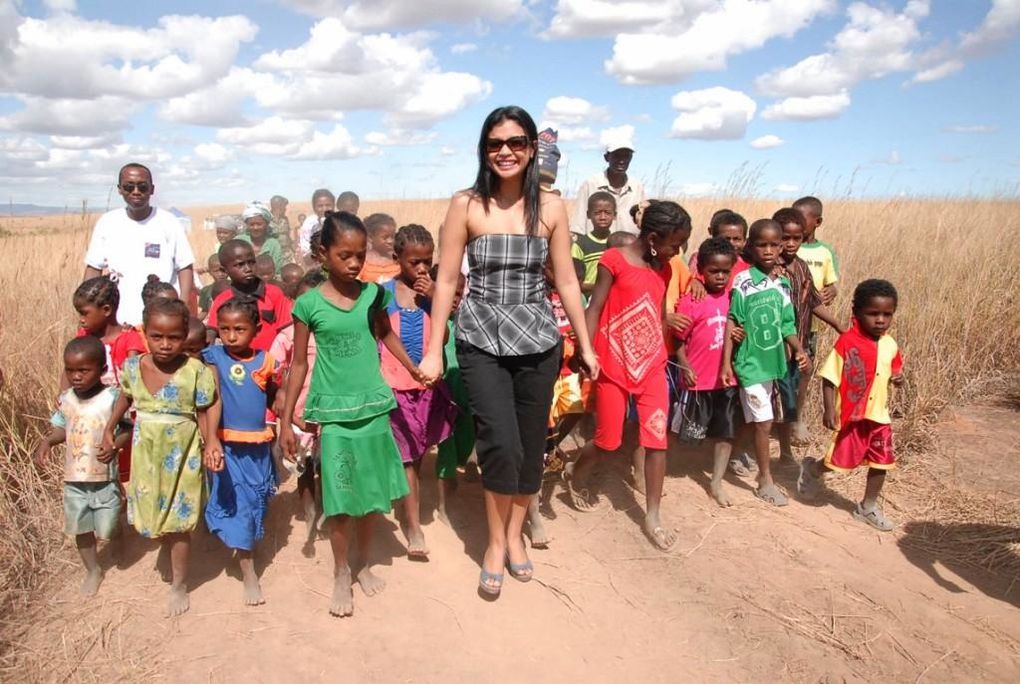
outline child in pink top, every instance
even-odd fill
[[[595,285],[586,314],[586,321],[602,369],[595,381],[596,427],[594,446],[599,456],[607,456],[621,447],[623,427],[629,396],[635,400],[639,420],[640,446],[645,448],[645,489],[647,506],[644,529],[652,543],[661,550],[668,550],[676,543],[676,535],[660,523],[659,508],[664,480],[669,400],[666,376],[667,351],[665,346],[663,309],[667,283],[671,275],[669,261],[690,236],[691,221],[686,211],[675,202],[663,201],[650,204],[641,215],[641,231],[637,240],[624,247],[606,250],[600,261]],[[582,510],[593,507],[586,492],[574,487],[593,466],[593,453],[587,447],[567,477],[574,503]]]
[[[430,448],[446,439],[452,433],[458,410],[445,384],[440,380],[430,387],[426,387],[413,377],[385,346],[380,345],[381,373],[393,391],[397,406],[390,414],[394,439],[401,454],[410,492],[403,500],[403,515],[399,516],[401,528],[407,540],[408,558],[425,561],[429,552],[420,522],[420,490],[419,473],[423,457]],[[400,271],[395,278],[384,283],[383,287],[394,294],[386,309],[393,332],[399,336],[408,355],[415,364],[419,363],[430,346],[430,300],[427,295],[433,285],[429,273],[433,263],[434,242],[430,233],[423,226],[412,224],[401,227],[394,238],[393,249]],[[444,340],[435,340],[441,346]]]
[[[714,464],[710,492],[720,506],[727,507],[732,504],[722,489],[722,482],[739,425],[739,391],[737,387],[724,385],[721,376],[727,321],[730,305],[728,286],[736,258],[732,245],[724,238],[714,237],[703,242],[696,256],[700,275],[705,287],[705,296],[696,302],[689,293],[678,302],[677,312],[690,319],[689,327],[677,335],[679,342],[676,354],[683,389],[671,429],[685,442],[698,444],[705,440],[713,441]]]
[[[316,522],[319,516],[319,509],[317,505],[315,476],[318,469],[318,443],[316,426],[307,424],[303,419],[305,402],[312,376],[310,372],[306,376],[298,397],[292,421],[301,448],[308,457],[299,463],[298,472],[297,487],[305,517],[306,536],[302,551],[305,557],[315,557],[314,543],[317,532]],[[278,332],[269,351],[270,355],[279,362],[282,371],[288,371],[293,360],[294,344],[294,325],[287,325]],[[326,280],[321,268],[307,272],[298,284],[295,298],[316,287]],[[309,334],[307,354],[309,368],[314,366],[316,347],[314,335]],[[285,400],[285,381],[277,391],[277,406],[282,407]]]

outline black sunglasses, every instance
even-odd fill
[[[125,193],[133,193],[137,189],[140,193],[145,193],[149,191],[151,186],[148,182],[138,182],[136,183],[123,183],[119,186]]]
[[[485,145],[488,153],[495,153],[501,151],[504,145],[509,148],[511,152],[520,152],[524,150],[529,146],[530,142],[528,136],[516,136],[505,139],[491,138],[487,139]]]

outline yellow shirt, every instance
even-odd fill
[[[817,375],[836,386],[835,408],[841,427],[852,421],[864,419],[883,424],[891,424],[891,419],[888,409],[889,385],[893,376],[902,372],[902,361],[897,344],[891,336],[884,335],[876,341],[860,333],[855,323],[852,329],[840,336]]]

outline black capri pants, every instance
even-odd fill
[[[486,490],[505,495],[532,495],[539,492],[543,474],[545,445],[554,386],[562,361],[562,340],[545,352],[518,356],[497,356],[484,351],[465,341],[456,340],[456,348],[458,361],[476,424],[476,447],[483,486]]]

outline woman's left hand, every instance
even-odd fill
[[[600,370],[598,359],[593,351],[584,352],[582,351],[580,355],[580,361],[584,371],[594,380],[598,377]]]

